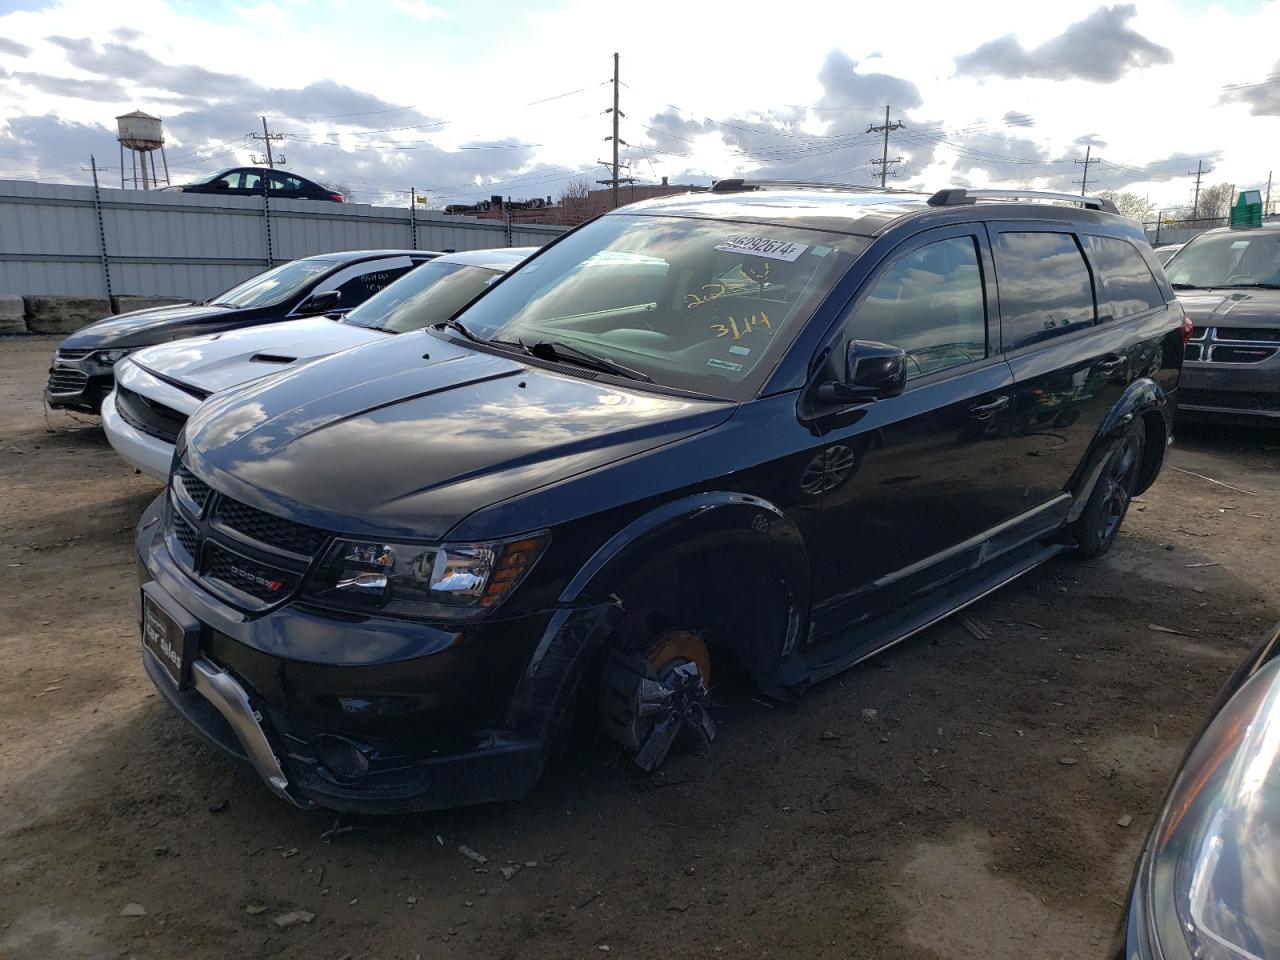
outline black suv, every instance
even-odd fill
[[[1137,225],[1093,198],[948,190],[929,195],[727,182],[708,193],[664,198],[618,209],[557,239],[442,326],[345,352],[207,402],[185,427],[168,488],[138,527],[145,667],[164,696],[213,742],[250,761],[275,792],[297,803],[367,811],[419,809],[522,796],[533,787],[574,703],[593,706],[600,725],[652,770],[679,736],[696,746],[715,736],[707,689],[725,670],[746,671],[766,693],[785,697],[866,659],[1065,550],[1096,558],[1112,544],[1131,497],[1154,482],[1172,434],[1173,398],[1190,327]]]
[[[59,344],[51,364],[44,396],[48,406],[99,414],[105,397],[114,387],[114,365],[136,349],[165,342],[309,316],[346,313],[418,265],[440,255],[436,252],[377,250],[329,253],[286,262],[254,276],[205,301],[132,311],[99,320],[74,332]]]

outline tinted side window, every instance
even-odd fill
[[[852,338],[893,344],[906,350],[909,379],[986,357],[986,328],[984,288],[975,239],[969,235],[932,242],[906,254],[886,269],[874,282],[853,317],[848,332]]]
[[[1002,232],[997,234],[994,251],[1002,320],[1002,346],[1007,350],[1045,340],[1095,323],[1095,312],[1091,278],[1079,247],[1072,234],[1048,232]]]
[[[262,188],[262,176],[255,170],[247,170],[243,172],[243,178],[241,184],[241,189],[251,190],[261,192]]]
[[[389,267],[386,261],[371,264],[369,270],[350,278],[337,287],[341,295],[339,306],[343,309],[349,309],[362,303],[374,294],[380,291],[410,270],[413,265]],[[335,289],[325,282],[316,289]]]
[[[1163,305],[1163,296],[1143,257],[1128,240],[1091,235],[1083,237],[1087,251],[1096,271],[1098,280],[1098,311],[1100,320],[1118,319]]]

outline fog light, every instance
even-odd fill
[[[339,781],[351,783],[361,780],[368,774],[370,765],[369,758],[364,751],[354,744],[340,737],[328,735],[317,738],[313,745],[317,760]]]

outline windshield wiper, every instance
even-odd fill
[[[1268,282],[1249,282],[1247,283],[1236,283],[1228,285],[1229,288],[1252,288],[1275,289],[1280,289],[1280,284]]]
[[[530,355],[544,359],[574,363],[580,366],[623,377],[653,384],[653,379],[645,373],[596,355],[559,341],[540,341],[528,346],[521,340],[519,345]]]
[[[438,329],[442,327],[447,327],[458,332],[467,339],[473,342],[483,344],[490,343],[486,339],[474,333],[470,330],[460,321],[454,318],[451,318],[433,325]]]
[[[1194,284],[1184,283],[1171,283],[1172,289],[1205,289]]]

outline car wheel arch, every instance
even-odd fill
[[[1170,402],[1163,388],[1151,378],[1141,378],[1132,382],[1113,406],[1096,432],[1087,452],[1068,487],[1074,501],[1068,520],[1077,520],[1100,476],[1113,445],[1126,426],[1136,419],[1142,420],[1146,433],[1143,461],[1135,494],[1140,494],[1150,487],[1162,467],[1170,431]]]
[[[744,493],[717,491],[696,494],[663,504],[631,521],[602,544],[561,591],[555,612],[517,689],[511,709],[513,726],[545,736],[562,721],[586,664],[599,649],[618,642],[625,625],[626,609],[616,590],[643,577],[656,563],[672,561],[668,548],[684,559],[696,559],[702,551],[734,551],[734,557],[751,558],[775,572],[786,597],[783,627],[770,664],[762,651],[757,649],[752,672],[764,687],[778,660],[799,645],[808,626],[810,579],[808,558],[798,527],[781,509],[767,500]]]

